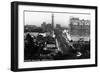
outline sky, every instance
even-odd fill
[[[29,11],[25,11],[24,13],[25,17],[24,15],[25,19],[25,25],[31,25],[42,26],[40,25],[44,22],[48,23],[47,24],[52,22],[52,13],[48,12],[39,12]],[[91,15],[87,14],[79,14],[73,13],[69,13],[65,12],[67,13],[53,13],[54,15],[54,26],[57,24],[61,24],[62,27],[68,27],[70,18],[73,17],[78,17],[79,19],[83,19],[88,20],[86,19],[90,20],[91,19]]]

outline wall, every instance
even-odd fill
[[[10,44],[11,46],[10,41],[10,28],[11,30],[10,23],[11,19],[10,6],[10,2],[14,0],[0,0],[0,73],[12,73],[10,70],[10,52],[11,54],[10,49]],[[52,3],[67,4],[72,4],[85,5],[89,5],[98,6],[98,14],[100,11],[100,0],[25,0],[23,1],[38,2]],[[100,69],[100,66],[96,67],[86,68],[81,68],[67,69],[53,70],[37,71],[33,72],[36,73],[56,73],[54,72],[59,73],[57,72],[62,73],[60,72],[67,73],[65,72],[70,73],[90,73],[88,72],[92,73],[93,72],[98,73],[100,72],[99,67]],[[98,34],[98,37],[100,37],[100,34]],[[98,24],[100,23],[100,20],[99,22],[98,20]],[[100,25],[99,25],[98,25],[98,29],[100,26]],[[100,16],[100,14],[97,15]],[[97,30],[100,31],[100,29]],[[100,39],[100,38],[98,39],[99,41]],[[100,53],[98,54],[99,56],[100,54]],[[31,70],[30,73],[32,73]],[[98,19],[99,20],[99,16]],[[98,51],[100,51],[99,49]],[[100,61],[100,58],[99,59]]]

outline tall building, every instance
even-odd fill
[[[41,25],[41,27],[44,33],[46,30],[46,22],[43,22]]]
[[[70,28],[69,26],[71,35],[85,36],[89,36],[90,34],[90,20],[83,20],[85,19],[80,20],[79,18],[71,18],[70,21]]]
[[[56,24],[56,28],[57,28],[61,29],[61,25],[60,24]]]
[[[51,32],[52,30],[52,24],[47,24],[46,29],[47,32]]]

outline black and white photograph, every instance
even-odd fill
[[[97,7],[95,6],[74,5],[57,4],[41,3],[21,2],[12,2],[12,7],[11,12],[12,16],[11,19],[11,38],[12,43],[11,48],[11,70],[14,71],[40,70],[53,69],[72,68],[88,67],[92,67],[97,66]]]
[[[90,14],[73,13],[69,12],[63,13],[56,12],[58,13],[52,12],[48,12],[28,11],[24,11],[24,17],[25,21],[24,28],[24,60],[25,62],[36,61],[43,61],[58,60],[81,59],[86,59],[90,58],[90,41],[91,43],[90,34],[90,29],[91,23]]]

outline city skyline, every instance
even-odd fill
[[[31,25],[42,26],[40,25],[44,22],[46,22],[46,24],[52,24],[52,14],[54,15],[54,26],[56,26],[56,24],[61,24],[63,28],[64,27],[68,27],[70,22],[70,18],[73,17],[81,19],[90,20],[91,15],[90,17],[90,15],[76,14],[69,14],[65,13],[67,14],[63,13],[49,13],[37,12],[25,12],[25,24],[23,25]]]

